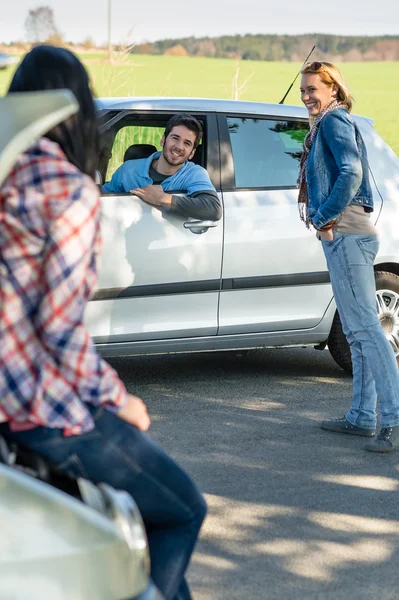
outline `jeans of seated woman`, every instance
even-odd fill
[[[399,372],[393,350],[382,329],[376,310],[376,291],[373,265],[379,246],[378,236],[350,234],[334,232],[334,239],[330,241],[322,241],[336,303],[344,332],[350,345],[353,369],[353,396],[349,412],[345,416],[351,424],[366,428],[375,428],[377,419],[376,406],[378,396],[382,428],[399,425]]]
[[[91,408],[96,428],[87,434],[64,437],[61,430],[38,427],[27,431],[11,432],[6,424],[0,425],[0,434],[43,456],[56,466],[74,476],[82,476],[94,482],[104,482],[118,489],[126,490],[132,495],[141,513],[147,531],[151,561],[151,578],[168,600],[190,600],[191,596],[184,576],[206,513],[206,504],[198,488],[183,470],[148,436],[104,408]]]

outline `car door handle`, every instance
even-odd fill
[[[211,227],[215,227],[218,225],[218,221],[198,220],[190,220],[183,223],[184,228],[190,229],[192,233],[201,234],[207,231]]]

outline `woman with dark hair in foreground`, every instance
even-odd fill
[[[74,476],[79,476],[125,490],[133,496],[142,514],[149,541],[152,579],[168,600],[189,600],[191,596],[185,580],[185,573],[206,512],[206,504],[196,485],[145,433],[151,423],[142,399],[128,393],[115,371],[98,355],[83,321],[84,310],[96,283],[96,263],[101,244],[99,191],[93,180],[97,166],[98,142],[95,108],[87,73],[77,57],[65,49],[39,45],[27,54],[16,71],[8,92],[68,89],[73,92],[80,106],[80,111],[53,129],[20,157],[0,190],[0,294],[0,431],[6,438],[42,455],[59,468]]]

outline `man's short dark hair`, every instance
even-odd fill
[[[173,128],[177,126],[184,126],[196,135],[194,143],[194,148],[197,148],[202,138],[203,134],[203,130],[201,125],[199,121],[191,115],[186,113],[178,114],[171,117],[167,123],[165,129],[164,135],[165,139],[167,138]]]

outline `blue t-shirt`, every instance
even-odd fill
[[[109,182],[105,183],[102,187],[103,193],[127,193],[138,187],[142,187],[153,184],[153,180],[149,177],[149,170],[152,162],[161,156],[161,152],[158,151],[147,158],[130,160],[123,163],[115,172]],[[199,192],[209,190],[215,191],[208,174],[204,168],[191,162],[186,161],[177,172],[164,180],[161,185],[164,191],[169,193],[178,191],[187,193],[189,195]]]

